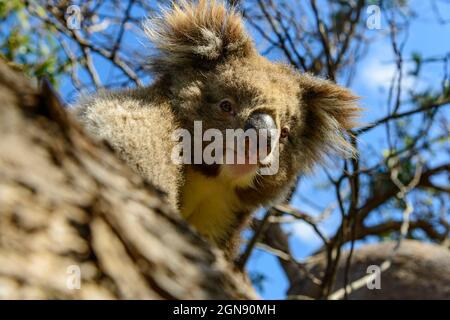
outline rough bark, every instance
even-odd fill
[[[139,177],[114,155],[110,147],[90,140],[63,108],[47,85],[38,90],[25,78],[0,62],[0,298],[54,298],[183,299],[208,299],[257,298],[251,287],[224,259],[220,251],[211,247],[199,237],[164,204],[163,195]],[[81,272],[81,289],[74,288],[76,273],[78,267]]]

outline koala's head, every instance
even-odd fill
[[[192,132],[194,121],[201,120],[203,131],[210,128],[217,129],[225,134],[227,129],[277,129],[267,150],[271,152],[277,149],[279,156],[278,169],[275,175],[259,176],[262,165],[259,161],[256,165],[200,165],[199,169],[209,175],[225,176],[236,181],[239,188],[256,187],[274,190],[290,186],[299,172],[308,170],[325,155],[335,151],[351,155],[352,149],[344,135],[346,131],[354,126],[354,120],[357,115],[356,97],[349,91],[332,82],[299,72],[281,63],[273,63],[258,54],[252,41],[245,31],[240,15],[217,1],[200,0],[195,3],[182,2],[163,12],[162,16],[150,19],[146,26],[146,32],[155,45],[158,53],[152,60],[151,65],[155,74],[164,79],[184,126]]]

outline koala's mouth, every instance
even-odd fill
[[[280,135],[273,117],[266,113],[258,112],[254,112],[247,120],[242,129],[226,130],[224,134],[225,139],[222,139],[222,145],[220,150],[214,149],[214,155],[204,163],[210,163],[212,159],[214,164],[214,174],[218,174],[229,182],[240,186],[251,185],[254,179],[257,175],[266,175],[266,168],[270,168],[277,157],[278,143]],[[210,144],[203,151],[207,150],[206,155],[213,155],[210,152]]]
[[[255,156],[250,154],[250,152],[247,148],[243,154],[240,154],[234,150],[226,149],[225,154],[225,158],[227,158],[227,154],[231,154],[233,157],[233,162],[225,161],[223,165],[228,174],[232,177],[239,178],[251,174],[255,174],[258,169],[259,165]]]
[[[240,153],[232,149],[226,149],[224,154],[225,160],[230,160],[231,157],[233,161],[225,161],[221,166],[221,173],[228,178],[235,181],[239,184],[251,184],[253,178],[257,175],[259,168],[267,166],[267,163],[260,159],[258,152],[258,150],[252,152],[250,148],[246,148],[245,152]],[[226,158],[228,153],[228,159]]]
[[[255,175],[258,169],[258,165],[256,164],[224,164],[224,170],[226,170],[229,177],[238,179],[249,175]]]

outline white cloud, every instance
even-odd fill
[[[298,221],[287,225],[287,231],[289,232],[300,241],[308,245],[312,246],[316,246],[322,243],[322,241],[315,231],[314,230],[310,225],[302,221]]]
[[[379,42],[373,46],[367,57],[364,60],[361,65],[361,73],[359,79],[369,90],[378,91],[380,88],[386,90],[390,88],[393,78],[397,72],[397,67],[395,61],[395,56],[389,43],[383,42]],[[408,74],[412,66],[410,63],[403,62],[402,79],[402,91],[405,92],[413,88],[419,84],[414,77]],[[395,84],[397,83],[397,79],[395,79]]]
[[[377,89],[381,88],[387,90],[390,88],[393,78],[397,72],[397,68],[394,62],[390,61],[389,62],[382,58],[382,56],[378,57],[373,56],[365,65],[362,66],[363,70],[363,79],[367,87],[371,89]],[[415,78],[407,74],[406,70],[403,70],[402,87],[405,90],[412,89],[415,84]]]

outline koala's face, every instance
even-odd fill
[[[269,186],[272,190],[291,184],[300,171],[309,169],[315,161],[319,160],[321,153],[329,147],[337,147],[345,142],[340,133],[347,118],[352,111],[344,109],[354,98],[347,91],[330,82],[301,74],[282,64],[272,63],[259,55],[248,59],[233,59],[207,72],[191,72],[178,79],[180,85],[176,93],[181,116],[187,129],[194,135],[193,125],[194,121],[202,121],[202,130],[214,129],[222,134],[223,162],[219,164],[201,163],[196,166],[206,174],[230,180],[240,188]],[[227,145],[227,132],[241,129],[245,134],[251,130],[257,131],[256,137],[248,134],[243,153],[238,154],[238,146],[234,145],[234,149]],[[205,149],[212,139],[201,143]],[[340,111],[332,108],[338,108],[344,106]],[[263,130],[266,134],[258,135]],[[226,158],[231,153],[233,157]],[[232,158],[233,162],[226,161]]]
[[[296,80],[296,74],[283,65],[271,63],[265,59],[259,57],[254,59],[242,60],[235,60],[220,66],[206,79],[204,90],[204,101],[199,107],[199,115],[205,116],[207,127],[216,128],[226,135],[227,129],[242,130],[248,135],[248,142],[245,146],[245,156],[242,160],[237,153],[233,163],[225,162],[221,167],[220,174],[235,180],[240,186],[251,185],[256,176],[261,177],[265,175],[276,175],[280,168],[280,159],[283,159],[283,166],[289,166],[294,161],[285,158],[287,154],[297,151],[290,133],[296,130],[300,123],[301,114],[299,106],[299,97],[300,89]],[[233,151],[228,144],[225,148],[224,156]],[[234,149],[235,151],[240,147],[236,145]],[[288,150],[290,145],[292,151]],[[254,155],[253,160],[250,155]]]

